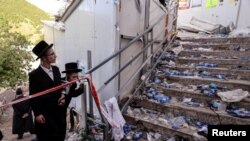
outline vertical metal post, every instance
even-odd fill
[[[145,0],[145,11],[144,26],[144,32],[147,28],[148,30],[149,24],[150,9],[150,0]],[[143,48],[145,48],[148,43],[148,31],[143,37]],[[147,50],[145,50],[145,52],[143,54],[143,63],[147,58]],[[147,72],[146,71],[146,68],[144,68],[142,72],[143,73]]]
[[[86,86],[84,85],[83,95],[82,93],[81,98],[82,96],[81,101],[82,105],[83,103],[82,107],[85,107],[81,110],[83,110],[83,118],[85,123],[84,124],[85,131],[86,131],[90,130],[88,129],[87,120],[88,116],[87,118],[87,98],[86,91],[87,93],[86,88]]]
[[[174,29],[175,27],[174,31],[176,35],[177,31],[177,22],[178,12],[179,4],[179,0],[177,0],[177,4],[175,8],[175,12],[174,10],[175,13],[175,17],[174,15],[175,20],[174,25],[175,25]]]
[[[151,31],[150,37],[151,41],[154,41],[153,34],[153,28]],[[154,47],[153,49],[154,45],[154,42],[151,46],[151,54],[155,53],[154,52]],[[154,61],[154,56],[152,56],[151,61],[150,67],[151,66],[152,68]]]
[[[93,98],[91,94],[91,92],[89,89],[89,107],[90,109],[89,113],[90,111],[90,115],[93,119],[94,116],[93,103]],[[87,65],[88,69],[89,71],[92,67],[92,57],[91,52],[89,49],[87,52],[87,59],[88,67]],[[90,73],[90,77],[93,77],[91,75]]]
[[[120,89],[120,85],[121,81],[120,83],[121,79],[121,76],[119,72],[118,79],[118,92]],[[120,70],[121,66],[121,53],[119,53],[119,60],[118,64],[119,62],[118,66],[118,70]],[[118,37],[120,37],[119,44],[119,49],[121,49],[121,36]]]
[[[87,94],[86,87],[84,84],[83,87],[82,94],[80,95],[81,105],[81,110],[80,114],[81,114],[80,120],[83,122],[82,126],[84,127],[82,128],[86,130],[84,131],[88,131],[87,118],[88,118],[87,115],[88,110],[87,101]],[[84,64],[81,64],[80,60],[77,60],[78,66],[81,70],[82,69],[81,75],[80,75],[81,77],[84,76],[85,72],[85,67],[84,69],[82,65]]]

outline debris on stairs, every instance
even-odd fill
[[[136,127],[132,133],[126,136],[126,140],[149,140],[148,138],[155,138],[154,135],[161,136],[161,139],[157,138],[156,140],[173,141],[177,138],[182,138],[179,140],[207,140],[207,125],[231,124],[242,125],[250,124],[250,99],[249,95],[250,89],[250,37],[237,37],[235,38],[217,38],[181,39],[178,47],[172,47],[162,54],[160,60],[150,77],[145,83],[145,86],[139,94],[135,95],[126,110],[123,114],[128,124],[132,125]],[[133,138],[135,133],[138,138]]]

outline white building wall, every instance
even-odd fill
[[[135,0],[121,0],[120,13],[120,22],[119,20],[120,26],[120,34],[126,35],[129,36],[133,36],[133,37],[137,35],[137,33],[139,33],[143,31],[144,27],[144,16],[145,12],[144,11],[145,3],[141,1],[141,7],[140,5],[141,12],[140,12],[137,10]]]
[[[114,14],[115,6],[113,2],[109,1],[97,0],[96,3],[92,0],[84,0],[71,15],[65,22],[65,31],[62,35],[57,34],[50,31],[46,31],[45,36],[45,40],[54,43],[58,61],[57,64],[60,68],[60,70],[64,70],[64,64],[70,62],[75,62],[78,60],[84,64],[87,69],[87,50],[91,51],[92,55],[92,67],[98,64],[113,53],[115,49],[115,23]],[[110,62],[99,69],[92,74],[93,80],[97,90],[98,90],[109,77],[115,73],[115,67],[114,60],[111,60]],[[105,89],[99,93],[101,101],[104,101],[115,94],[117,89],[117,83],[114,79]]]
[[[136,36],[144,31],[145,5],[145,0],[140,0],[140,5],[141,6],[137,7],[135,0],[121,0],[121,5],[119,11],[120,34],[123,35],[131,37],[135,37]],[[131,77],[138,69],[142,64],[143,62],[142,55],[141,55],[121,73],[121,81],[120,86],[123,87]],[[127,49],[121,54],[121,67],[122,67],[129,61],[133,58],[142,50],[143,46],[143,45],[142,41],[137,41],[137,42]],[[150,13],[149,26],[153,24],[163,15],[164,11],[157,5],[151,0],[150,1]],[[163,30],[166,24],[166,18],[164,18],[153,30],[154,39],[162,40],[164,38],[165,32]],[[139,73],[128,85],[123,91],[122,94],[123,96],[129,94],[131,94],[131,89],[132,91],[138,81],[139,77]],[[121,39],[121,48],[125,47],[130,40],[125,39]],[[149,38],[150,40],[150,36],[149,34]]]
[[[137,8],[135,0],[121,0],[120,17],[120,27],[121,31],[119,32],[123,35],[136,37],[138,33],[142,33],[144,30],[144,26],[145,6],[145,0],[140,0],[140,11],[142,12],[139,12],[138,8]],[[154,24],[159,18],[160,17],[163,15],[164,11],[151,0],[150,1],[150,20],[149,18],[150,25]],[[162,36],[159,36],[159,39],[163,39],[164,33],[165,32],[161,32],[164,26],[166,25],[165,20],[164,18],[154,29],[154,35],[156,38],[156,35],[162,34]]]
[[[94,48],[93,61],[94,59],[93,66],[99,65],[98,64],[100,63],[105,59],[110,56],[115,52],[116,46],[116,26],[115,28],[116,22],[116,5],[113,0],[97,0],[95,5],[94,30],[95,37]],[[113,59],[99,69],[98,70],[98,71],[93,73],[93,77],[97,88],[100,88],[106,80],[107,81],[116,71],[117,65],[115,59]],[[116,79],[114,79],[103,90],[100,94],[100,98],[104,101],[115,95],[117,91],[117,83]]]
[[[228,26],[230,22],[233,22],[235,24],[237,23],[237,19],[238,11],[240,4],[240,2],[235,2],[231,0],[224,0],[223,3],[219,4],[215,7],[211,8],[206,8],[205,5],[206,0],[202,0],[202,6],[200,7],[195,7],[187,9],[179,10],[178,13],[178,25],[181,25],[181,23],[189,23],[191,19],[193,16],[203,20],[209,21],[214,23],[219,24],[226,26]],[[246,3],[243,1],[249,1],[247,0],[238,0],[240,1],[244,3]],[[192,6],[192,2],[191,0],[191,4]]]
[[[241,0],[239,12],[238,22],[237,25],[239,29],[244,29],[248,28],[246,29],[250,30],[250,20],[249,16],[250,6],[250,0]]]
[[[56,65],[60,68],[60,70],[64,69],[64,65],[66,61],[64,57],[62,57],[64,54],[64,49],[61,48],[64,46],[65,42],[65,36],[64,31],[59,30],[54,27],[52,23],[52,25],[48,25],[44,24],[43,30],[44,36],[44,40],[50,44],[53,43],[53,48],[55,49],[57,57]]]
[[[156,23],[159,19],[163,15],[165,14],[165,10],[164,12],[156,3],[151,0],[150,3],[150,15],[149,24],[152,25]],[[163,40],[165,35],[165,31],[164,28],[166,25],[166,18],[168,17],[164,18],[153,28],[153,33],[154,39],[159,40]]]

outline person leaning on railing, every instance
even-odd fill
[[[73,84],[65,88],[64,92],[65,96],[65,106],[64,104],[65,110],[64,115],[66,120],[67,113],[67,109],[70,103],[72,104],[71,102],[72,98],[76,97],[82,94],[83,92],[83,84],[80,84],[78,87],[76,83]],[[81,69],[78,69],[78,67],[77,63],[73,62],[70,62],[65,64],[65,71],[61,72],[64,73],[66,73],[66,76],[65,81],[70,81],[68,82],[79,79],[78,73],[82,71]],[[70,132],[74,130],[74,115],[72,114],[78,114],[73,111],[75,109],[70,109],[70,123],[71,125]],[[65,131],[66,129],[66,125],[65,126]],[[66,121],[64,122],[66,123]]]

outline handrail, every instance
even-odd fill
[[[142,33],[137,36],[132,40],[123,48],[119,50],[113,54],[97,65],[91,69],[86,72],[86,74],[89,74],[93,72],[97,69],[105,64],[110,60],[114,58],[114,57],[118,55],[133,44],[134,43],[147,33],[151,31],[155,25],[157,25],[164,17],[168,15],[170,11],[174,10],[174,8],[171,8],[168,13],[164,13],[157,21],[146,30],[142,32]]]
[[[143,45],[145,47],[138,53],[137,53],[135,57],[134,57],[130,60],[121,68],[106,81],[104,83],[97,91],[98,94],[107,84],[108,84],[118,75],[130,64],[135,60],[151,46],[153,49],[153,44],[156,42],[153,37],[153,28],[162,21],[165,17],[165,16],[170,15],[172,10],[176,10],[179,4],[175,4],[170,10],[162,15],[154,24],[150,26],[146,29],[140,34],[131,40],[126,46],[121,49],[120,49],[107,58],[97,65],[86,72],[86,74],[90,74],[99,68],[118,55],[119,55],[134,43],[139,40],[144,36],[151,32],[151,40],[148,41],[151,41]],[[153,58],[162,48],[161,47],[164,42],[170,37],[171,39],[167,46],[164,50],[165,51],[173,40],[174,38],[173,33],[172,35],[173,29],[173,25],[170,29],[169,35],[164,37],[164,38],[157,47],[157,50],[154,52],[151,51],[151,55],[147,57],[147,58],[138,69],[122,87],[115,96],[118,97],[127,86],[128,85],[130,81],[132,81],[145,66],[149,60]],[[103,136],[106,140],[108,135],[107,136],[108,125],[107,121],[102,117],[101,118],[103,123],[104,121],[106,126],[104,126],[105,130]],[[170,25],[176,21],[177,17],[177,15],[172,19],[171,23],[164,27],[157,37],[163,34],[160,34],[170,27]],[[130,98],[122,108],[122,113],[132,99],[130,96]],[[137,92],[141,87],[146,79],[140,84],[140,86],[134,91],[133,95],[137,94]],[[151,73],[156,66],[156,63],[152,66]],[[100,108],[99,110],[98,108],[99,112],[100,114]],[[156,61],[159,61],[159,57],[158,60]],[[146,76],[149,77],[149,76],[150,75]]]
[[[103,85],[98,89],[98,93],[99,92],[112,80],[122,71],[136,59],[147,49],[153,44],[155,43],[155,40],[152,41],[145,46],[142,50],[143,51],[141,51],[136,55],[129,61],[120,69],[105,82],[104,81],[104,85]],[[165,38],[162,42],[161,41],[159,45],[162,45],[164,41],[165,41],[167,37],[165,37]],[[163,31],[159,33],[161,33],[165,31],[165,29],[168,29],[168,26],[167,26],[162,30]],[[176,18],[171,22],[175,22],[173,21],[178,17],[174,17]],[[158,38],[160,34],[155,38]]]
[[[142,86],[147,79],[150,75],[149,74],[151,74],[154,69],[157,65],[159,61],[163,54],[161,54],[154,65],[151,69],[146,77],[145,78],[136,89],[132,95],[135,95],[138,91],[139,90],[140,90]],[[129,97],[129,98],[126,103],[125,103],[121,109],[121,112],[125,112],[123,111],[125,110],[132,99],[132,97]],[[173,36],[172,38],[165,49],[163,50],[166,51],[166,48],[167,50],[169,46],[172,42],[174,38]],[[117,94],[117,96],[119,96],[122,90],[122,87],[121,89]],[[123,88],[125,88],[128,83],[125,84]],[[147,59],[145,62],[149,61],[149,59]],[[151,57],[148,58],[151,58],[152,56],[151,54]],[[142,65],[141,68],[143,67]]]
[[[142,69],[140,68],[145,66],[145,64],[144,64],[145,63],[149,61],[149,59],[155,55],[157,53],[158,53],[158,52],[161,48],[160,49],[161,46],[169,36],[166,36],[162,42],[161,40],[161,44],[160,42],[156,48],[157,48],[157,51],[155,51],[155,53],[150,55],[147,60],[144,61],[146,62],[144,62],[142,66],[141,64],[141,67],[137,70],[139,71],[135,73],[131,78],[131,79],[126,82],[126,85],[125,83],[123,87],[125,88],[127,83],[128,85],[132,78],[133,80],[133,76],[135,76],[135,74],[140,73],[138,72]],[[122,91],[122,87],[120,90],[116,95],[117,96],[119,96]],[[168,48],[169,44],[170,44],[173,39],[173,37],[170,41],[170,43],[168,43],[168,46],[164,49]],[[174,21],[175,20],[171,21],[174,22]],[[150,44],[147,45],[150,46]],[[176,16],[175,19],[177,18]],[[147,48],[146,46],[145,48]],[[156,62],[155,64],[157,64]]]

